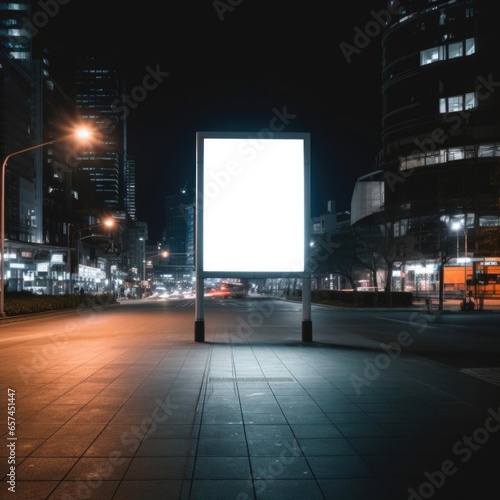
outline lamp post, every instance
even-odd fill
[[[464,237],[464,290],[465,296],[467,293],[467,237],[467,232],[465,227],[463,227],[461,223],[457,222],[453,222],[451,228],[457,232],[457,262],[459,255],[459,238],[458,231],[463,231]]]
[[[161,251],[161,246],[159,245],[157,251],[145,252],[144,250],[142,262],[143,267],[142,272],[142,277],[144,284],[148,281],[147,276],[147,268],[152,267],[154,268],[153,259],[157,259],[159,266],[162,258],[168,257],[168,251]],[[150,275],[154,278],[154,269]],[[143,240],[142,237],[138,239]]]
[[[72,244],[77,234],[87,230],[95,228],[103,225],[109,228],[114,227],[115,221],[111,217],[105,219],[101,222],[85,227],[76,230],[72,233],[71,240],[71,244]],[[87,238],[98,237],[102,237],[103,235],[90,234],[90,235],[78,238],[76,248],[76,260],[75,265],[78,273],[79,264],[80,260],[80,244],[83,239]],[[71,277],[70,275],[70,293],[74,292],[73,291]]]
[[[90,130],[83,128],[79,128],[78,130],[68,135],[49,141],[45,142],[8,154],[4,159],[2,164],[1,179],[0,206],[0,256],[1,260],[0,265],[0,317],[5,317],[5,279],[4,275],[5,269],[5,185],[5,174],[8,161],[13,157],[23,153],[47,146],[59,142],[63,141],[75,136],[82,140],[88,140],[91,136]]]

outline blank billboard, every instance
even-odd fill
[[[300,276],[304,273],[308,242],[309,206],[309,134],[266,134],[265,138],[260,134],[212,132],[198,132],[197,140],[197,274],[203,277],[292,275]]]

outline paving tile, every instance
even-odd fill
[[[388,490],[386,485],[378,479],[363,478],[347,479],[319,479],[318,483],[323,493],[326,500],[398,500],[406,497],[396,497],[394,493]]]
[[[241,408],[242,413],[246,415],[247,414],[264,413],[275,413],[281,415],[282,413],[282,409],[276,402],[272,404],[248,403],[242,403]]]
[[[256,499],[261,500],[289,500],[294,498],[312,500],[324,500],[324,496],[316,480],[306,479],[274,479],[272,480],[259,480],[255,481],[255,485]]]
[[[197,457],[195,462],[193,479],[232,479],[249,480],[251,477],[250,463],[248,457],[214,457],[209,456],[205,457]]]
[[[216,425],[223,424],[243,424],[243,418],[240,410],[236,411],[231,411],[225,412],[203,413],[202,420],[203,425],[208,425],[212,424]]]
[[[343,423],[339,423],[335,425],[344,437],[375,437],[388,436],[391,434],[385,428],[375,423],[372,424],[368,423],[349,423],[347,424]]]
[[[266,439],[270,440],[278,438],[281,439],[288,439],[292,440],[294,437],[292,431],[288,425],[246,425],[245,430],[246,436],[248,440],[253,440]]]
[[[42,444],[47,440],[43,439],[23,438],[16,441],[16,457],[19,458],[28,456]],[[0,458],[5,458],[9,456],[9,448],[6,446],[2,446],[0,449]],[[8,436],[2,436],[2,440]],[[4,439],[4,444],[6,442]]]
[[[330,423],[326,424],[292,424],[291,428],[296,438],[338,438],[342,437],[342,434],[335,425]]]
[[[349,443],[356,452],[361,455],[371,455],[394,454],[399,454],[408,453],[408,448],[405,448],[401,442],[393,438],[385,437],[361,437],[357,438],[349,437],[347,439]]]
[[[11,494],[12,498],[35,500],[45,500],[49,498],[51,493],[57,488],[59,481],[37,480],[38,481],[28,480],[21,480],[17,477],[16,482],[15,492]],[[4,488],[6,491],[6,483],[1,485],[3,495]],[[3,498],[9,498],[8,493],[1,497]]]
[[[195,441],[189,439],[167,438],[148,437],[148,438],[142,441],[136,452],[136,457],[145,456],[186,457],[192,448],[196,449]]]
[[[88,498],[94,500],[112,500],[119,485],[118,481],[88,481],[65,481],[67,480],[61,482],[47,500],[66,500],[69,498],[73,499]]]
[[[273,439],[263,439],[255,440],[249,439],[247,443],[250,456],[301,456],[303,454],[297,440],[286,438],[285,439],[279,438],[275,438]]]
[[[152,425],[147,431],[145,435],[146,438],[167,438],[190,439],[191,437],[196,438],[198,434],[199,430],[199,426],[194,426],[190,424],[159,424],[155,425]]]
[[[369,415],[365,413],[358,412],[354,413],[344,412],[335,412],[331,413],[327,412],[326,414],[331,422],[334,424],[341,423],[375,423],[376,421]]]
[[[325,456],[348,455],[356,455],[357,452],[346,438],[317,438],[309,439],[303,438],[298,440],[301,449],[304,455],[308,457],[313,456]]]
[[[276,425],[287,424],[287,421],[285,417],[281,412],[271,413],[247,413],[243,410],[243,420],[244,424],[259,424]]]
[[[312,479],[313,475],[307,461],[304,457],[292,455],[290,456],[273,457],[250,456],[252,471],[252,477],[256,480],[267,480],[288,479]]]
[[[110,458],[80,458],[69,472],[65,478],[68,481],[92,481],[96,482],[103,481],[114,481],[121,480],[130,464],[132,458],[116,457]]]
[[[241,438],[245,436],[245,427],[241,424],[223,424],[219,425],[213,424],[207,424],[203,423],[199,429],[199,438],[213,438],[217,437],[222,438]]]
[[[183,498],[188,498],[191,500],[215,500],[228,499],[255,500],[253,485],[248,480],[194,480]]]
[[[331,423],[326,414],[318,411],[312,412],[308,412],[304,413],[295,411],[285,412],[285,417],[290,425],[297,424],[319,424],[329,424]]]
[[[16,473],[17,479],[21,481],[26,480],[37,480],[50,481],[63,479],[64,477],[78,460],[77,458],[34,458],[28,457],[21,462],[16,469]]]
[[[174,480],[183,480],[185,471],[185,461],[178,458],[180,457],[134,457],[131,462],[129,467],[126,472],[124,478],[125,481]]]
[[[309,457],[308,461],[314,476],[319,479],[322,478],[373,478],[375,475],[362,458],[358,456],[353,455],[351,456],[339,456]]]

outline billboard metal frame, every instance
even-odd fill
[[[302,279],[302,301],[303,305],[302,340],[307,341],[312,341],[311,300],[311,276],[309,268],[310,248],[310,133],[302,133],[272,132],[268,129],[260,132],[196,132],[196,192],[195,215],[195,262],[196,284],[195,319],[195,341],[204,343],[205,337],[204,310],[203,304],[204,298],[204,278],[290,278],[297,277]],[[247,141],[289,140],[291,139],[303,141],[303,157],[304,161],[303,170],[303,211],[304,230],[303,241],[304,247],[303,251],[304,261],[302,270],[270,271],[231,271],[205,270],[204,263],[204,201],[206,197],[204,192],[205,148],[205,139],[237,139]],[[286,181],[276,188],[281,189],[286,185]]]

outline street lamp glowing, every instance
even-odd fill
[[[58,142],[67,141],[72,139],[83,140],[87,141],[92,138],[92,131],[87,127],[77,127],[68,134],[58,138],[13,152],[7,155],[4,159],[2,164],[1,177],[0,206],[0,293],[0,317],[5,317],[5,279],[4,275],[5,271],[5,183],[5,174],[8,161],[13,157],[23,153],[47,146]]]
[[[89,128],[85,127],[79,127],[75,132],[76,137],[80,140],[84,141],[86,140],[90,140],[92,137],[92,133]]]

